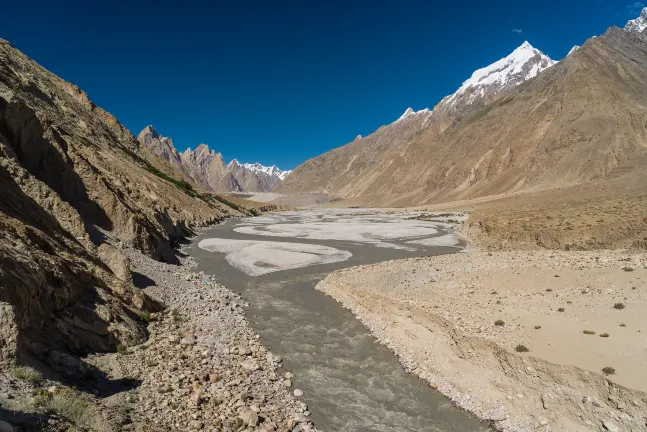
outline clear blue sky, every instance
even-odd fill
[[[561,59],[574,44],[582,44],[588,37],[601,34],[611,25],[621,26],[639,14],[641,4],[620,0],[447,1],[309,0],[276,1],[109,1],[34,0],[4,2],[0,14],[0,35],[48,69],[83,88],[95,103],[111,112],[135,134],[151,123],[164,135],[172,137],[179,150],[205,142],[228,159],[276,165],[285,169],[352,140],[357,134],[368,135],[380,126],[396,120],[409,105],[417,110],[435,105],[442,97],[453,92],[476,69],[500,59],[526,40],[553,58]]]

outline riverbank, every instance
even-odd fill
[[[315,288],[333,297],[354,313],[380,341],[394,351],[407,368],[454,401],[457,405],[494,424],[497,429],[508,431],[553,430],[585,431],[596,430],[646,430],[647,388],[644,373],[647,296],[644,288],[647,277],[647,263],[644,255],[610,251],[582,252],[546,251],[512,252],[477,252],[393,261],[337,271],[318,284]],[[615,374],[604,376],[602,370],[605,366],[615,369]]]
[[[282,359],[272,354],[259,340],[259,336],[251,330],[244,316],[246,304],[242,298],[216,282],[213,277],[194,272],[195,263],[191,257],[182,257],[180,267],[155,261],[134,250],[126,250],[132,266],[134,283],[168,308],[161,314],[147,317],[150,336],[146,344],[126,348],[122,353],[91,357],[88,361],[108,373],[110,379],[117,380],[125,378],[142,382],[133,392],[120,393],[102,401],[103,405],[117,407],[123,412],[125,406],[129,414],[128,423],[120,430],[206,430],[303,431],[316,430],[308,418],[307,406],[290,393],[300,391],[291,388],[290,373],[281,370]]]
[[[95,430],[105,432],[128,431],[212,431],[235,430],[258,431],[315,431],[307,405],[294,396],[301,393],[291,384],[292,373],[282,369],[282,359],[268,350],[250,327],[245,317],[246,301],[202,272],[196,273],[193,259],[180,253],[180,265],[165,264],[154,260],[133,249],[121,247],[124,257],[119,263],[120,274],[129,275],[134,285],[165,306],[164,311],[133,318],[147,322],[148,341],[138,346],[119,345],[116,353],[91,355],[80,360],[71,357],[62,359],[79,372],[75,382],[65,383],[48,380],[34,369],[22,367],[0,372],[0,409],[11,413],[0,418],[0,429],[10,428],[9,423],[22,425],[23,430]]]

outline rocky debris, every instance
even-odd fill
[[[134,270],[156,282],[145,291],[152,297],[164,303],[168,309],[149,318],[150,339],[142,345],[129,347],[126,353],[92,356],[86,361],[108,372],[111,379],[141,380],[141,385],[128,392],[112,396],[103,403],[128,407],[128,416],[121,430],[138,430],[145,425],[153,425],[160,430],[196,431],[252,430],[259,431],[316,430],[308,418],[307,405],[294,398],[281,375],[291,377],[291,372],[279,373],[282,358],[272,354],[259,340],[244,318],[246,301],[215,282],[215,277],[191,271],[194,264],[191,258],[182,258],[183,266],[177,266],[157,262],[131,249],[125,249]]]

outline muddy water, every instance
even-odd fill
[[[457,248],[429,247],[409,251],[334,240],[313,240],[241,234],[232,230],[245,220],[232,220],[205,231],[191,244],[190,251],[199,264],[199,270],[216,275],[221,283],[240,294],[251,303],[246,316],[272,352],[282,355],[284,367],[294,373],[293,388],[303,389],[305,395],[299,399],[307,403],[314,423],[324,431],[480,431],[488,429],[469,415],[453,407],[450,400],[427,386],[422,380],[406,373],[394,354],[376,342],[374,338],[353,315],[332,299],[313,289],[315,284],[333,270],[399,258],[457,252]],[[281,271],[260,276],[251,277],[228,264],[224,254],[204,251],[197,246],[198,242],[206,238],[296,242],[324,245],[352,252],[352,258],[342,262]]]

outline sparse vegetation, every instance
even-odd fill
[[[154,314],[149,313],[151,312],[145,312],[141,314],[140,317],[142,321],[148,323],[153,322],[157,320],[157,316]]]
[[[51,414],[55,414],[65,418],[76,424],[80,424],[87,420],[89,412],[90,404],[74,391],[70,389],[64,389],[53,392],[43,391],[37,392],[33,399],[34,405],[46,413]]]
[[[17,366],[9,368],[8,372],[9,375],[22,381],[32,384],[36,384],[42,380],[41,374],[33,368],[25,366]]]
[[[595,335],[596,333],[595,331],[589,330],[584,330],[583,333],[587,335]]]
[[[117,343],[116,349],[117,353],[121,355],[124,355],[128,353],[127,347],[124,344],[120,343],[118,345]]]
[[[624,309],[625,307],[626,306],[622,303],[616,303],[614,306],[615,309],[620,310]]]
[[[617,372],[616,371],[614,368],[610,367],[607,366],[602,369],[602,372],[606,375],[613,375]]]
[[[515,347],[515,351],[519,352],[520,353],[527,352],[531,351],[524,345],[520,344]]]
[[[497,319],[494,323],[495,326],[503,326],[505,325],[504,321],[499,319],[498,321]]]

